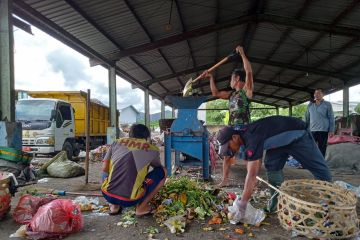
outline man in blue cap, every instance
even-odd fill
[[[259,173],[263,160],[266,168],[269,183],[275,186],[280,186],[284,179],[282,170],[290,154],[299,161],[305,169],[308,169],[316,179],[327,181],[331,181],[331,174],[323,156],[319,150],[305,122],[296,118],[281,116],[273,116],[258,120],[245,126],[242,130],[237,130],[230,126],[225,127],[218,132],[217,139],[220,145],[219,154],[222,156],[235,156],[243,144],[245,151],[245,161],[247,161],[247,173],[245,181],[244,190],[241,199],[238,204],[237,218],[240,219],[244,216],[247,204],[251,197],[254,188],[257,181],[256,177]],[[273,212],[276,208],[277,198],[273,197],[268,206],[268,211]],[[277,193],[272,192],[272,195]]]

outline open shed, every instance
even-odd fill
[[[149,112],[149,94],[165,103],[165,96],[180,94],[188,78],[196,76],[230,53],[238,44],[242,45],[252,64],[255,84],[253,101],[279,107],[290,107],[309,100],[315,88],[322,87],[327,94],[344,89],[344,115],[348,115],[348,88],[360,83],[359,73],[360,61],[360,9],[358,0],[295,0],[289,1],[267,0],[200,0],[196,1],[182,0],[90,0],[1,0],[1,30],[8,33],[1,35],[2,49],[1,67],[1,108],[3,115],[11,119],[13,108],[12,99],[8,92],[13,88],[12,57],[12,24],[30,32],[32,24],[88,57],[92,65],[100,64],[109,69],[110,106],[116,108],[116,90],[115,73],[137,87],[145,90],[145,112]],[[238,62],[230,62],[219,68],[215,73],[219,90],[228,88],[231,70],[237,66]],[[211,101],[211,92],[207,81],[202,81],[195,86]]]

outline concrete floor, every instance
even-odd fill
[[[241,235],[234,234],[234,229],[238,227],[230,224],[217,226],[213,227],[217,230],[210,232],[205,232],[202,228],[206,226],[207,221],[194,221],[188,225],[185,233],[179,236],[170,233],[165,227],[161,227],[155,222],[153,218],[138,219],[138,225],[125,228],[115,225],[121,220],[121,216],[108,216],[106,213],[101,215],[87,212],[83,213],[85,225],[83,231],[68,236],[67,239],[85,239],[89,240],[102,239],[127,239],[131,240],[148,239],[147,234],[143,233],[149,226],[156,226],[161,232],[155,235],[155,239],[230,239],[225,235],[230,235],[234,237],[233,239],[248,239],[247,234]],[[100,183],[99,185],[101,163],[97,162],[90,164],[90,175],[89,179],[92,184],[84,185],[85,180],[84,176],[75,178],[67,179],[48,178],[47,182],[39,183],[35,187],[58,189],[69,191],[79,191],[99,193]],[[251,227],[246,233],[252,232],[255,236],[250,239],[274,239],[281,240],[290,239],[291,233],[281,228],[277,219],[276,214],[268,217],[265,221],[271,224],[258,227]],[[235,191],[240,190],[239,186],[243,185],[246,172],[245,167],[240,163],[232,167],[231,172],[231,183],[236,187],[229,188],[228,191]],[[0,239],[6,239],[20,227],[14,222],[10,216],[0,223]],[[334,180],[342,180],[358,186],[360,183],[360,175],[349,172],[333,172],[334,176]],[[286,179],[311,178],[311,174],[308,171],[300,169],[286,168],[285,173]],[[214,184],[221,178],[221,169],[214,171]],[[14,208],[18,201],[20,192],[12,200],[12,207]],[[218,231],[219,227],[230,227],[230,229],[225,231]],[[261,170],[261,175],[264,179],[265,170]],[[260,184],[260,188],[266,188],[265,184]],[[303,237],[295,237],[294,239],[306,239]],[[358,214],[360,211],[359,202],[357,208]],[[100,199],[101,203],[105,203],[104,199]],[[24,187],[18,190],[23,191]]]

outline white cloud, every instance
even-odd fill
[[[108,72],[103,66],[90,67],[88,59],[79,53],[34,27],[32,27],[34,35],[31,35],[14,27],[14,35],[15,43],[14,47],[15,77],[15,88],[23,90],[52,91],[77,91],[91,89],[91,98],[97,98],[105,104],[109,105]],[[132,105],[140,111],[144,112],[144,92],[139,89],[132,89],[130,83],[117,76],[117,105],[119,109]],[[160,101],[150,99],[150,113],[155,113],[160,111]]]

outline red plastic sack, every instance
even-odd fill
[[[328,138],[328,144],[334,144],[350,142],[355,143],[360,143],[360,137],[356,136],[342,135],[335,135],[333,136]]]
[[[14,210],[12,215],[15,221],[20,224],[25,224],[29,223],[40,207],[56,199],[56,198],[51,196],[45,197],[39,197],[28,195],[23,195],[20,199],[15,209]]]
[[[31,221],[28,225],[27,232],[27,236],[38,239],[45,238],[61,237],[66,235],[72,233],[80,231],[83,227],[83,220],[81,212],[79,205],[74,204],[71,200],[65,199],[57,199],[39,208],[37,212]]]

